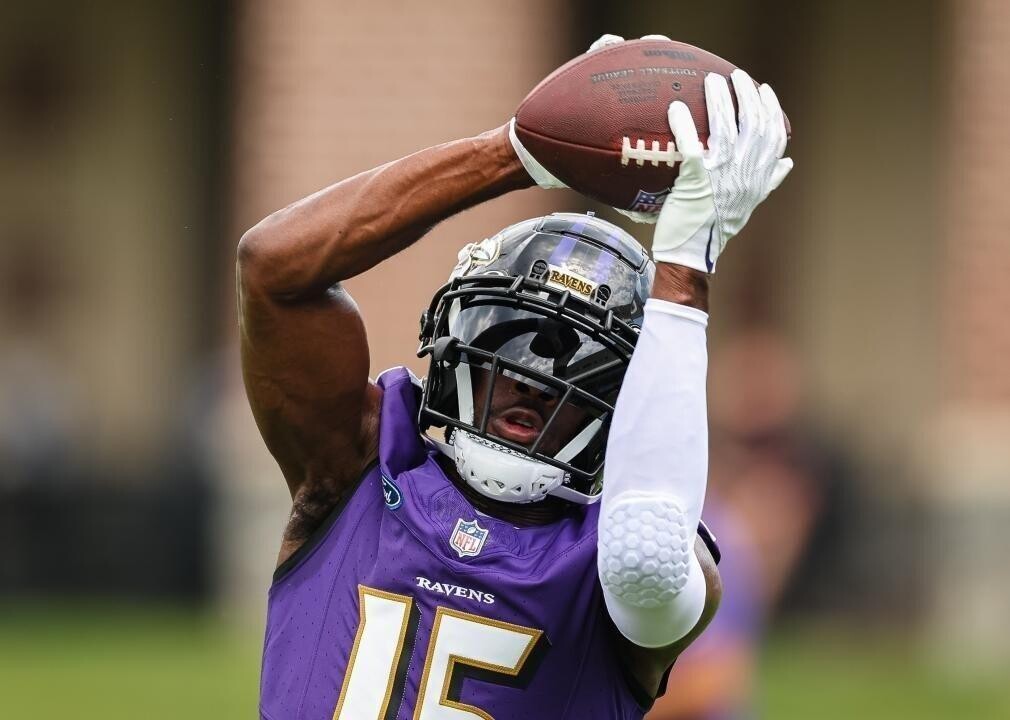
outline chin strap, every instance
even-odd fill
[[[568,473],[556,467],[533,459],[488,439],[457,429],[450,438],[455,465],[463,481],[489,498],[503,502],[524,503],[539,501],[568,480]],[[446,444],[434,441],[441,452],[450,453]]]
[[[600,500],[601,494],[591,495],[580,492],[567,485],[563,483],[550,490],[545,494],[566,500],[579,505],[592,505]],[[424,436],[438,451],[451,460],[459,467],[459,463],[457,459],[457,450],[454,444],[442,441],[429,435]],[[479,484],[475,483],[464,477],[465,481],[476,489],[481,490]],[[496,500],[504,500],[503,497],[491,495],[483,491],[481,493]],[[554,467],[529,458],[529,461],[545,467]],[[453,433],[459,431],[453,429]]]
[[[456,458],[454,446],[425,434],[424,437],[429,441],[445,456],[454,461]]]

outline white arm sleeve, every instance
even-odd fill
[[[702,615],[707,587],[694,548],[707,483],[708,443],[706,396],[707,353],[706,342],[707,314],[697,309],[656,299],[647,300],[642,330],[619,395],[609,436],[598,538],[598,570],[608,611],[617,628],[631,641],[643,647],[663,647],[687,635]]]

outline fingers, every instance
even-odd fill
[[[759,89],[759,93],[766,117],[770,152],[774,158],[782,158],[785,152],[788,139],[786,132],[784,114],[774,91],[769,85],[763,84]]]
[[[607,46],[620,43],[625,41],[624,37],[611,34],[604,34],[591,44],[587,52],[591,52]],[[657,40],[670,41],[670,37],[660,34],[651,34],[640,37],[643,40]]]
[[[624,37],[611,34],[604,34],[591,44],[587,52],[591,52],[607,46],[623,42],[625,41]],[[651,34],[640,37],[643,40],[659,40],[670,41],[670,37],[660,34]]]
[[[675,140],[677,149],[685,158],[694,157],[701,157],[704,149],[699,139],[693,118],[686,104],[680,101],[673,101],[668,108],[668,121]]]
[[[704,148],[699,138],[691,112],[683,102],[675,101],[668,107],[668,121],[675,139],[677,148],[682,158],[677,176],[673,186],[674,191],[680,198],[695,198],[711,193],[709,176],[704,163]]]
[[[731,76],[739,107],[739,121],[740,135],[748,141],[763,136],[765,129],[764,109],[755,83],[745,71],[737,69],[732,72]]]
[[[731,96],[725,77],[714,73],[709,73],[704,80],[706,101],[709,119],[710,136],[708,146],[711,153],[716,157],[725,156],[736,143],[738,132],[736,119]]]
[[[624,42],[624,38],[621,36],[610,34],[604,34],[591,44],[587,52],[592,52],[607,46]]]

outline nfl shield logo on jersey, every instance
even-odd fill
[[[477,556],[481,551],[488,535],[488,530],[480,527],[476,520],[466,521],[459,519],[456,524],[450,538],[450,544],[460,557]]]
[[[381,475],[381,481],[385,504],[389,509],[394,510],[398,509],[402,503],[402,493],[395,483],[384,475]]]

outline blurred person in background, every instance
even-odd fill
[[[788,342],[774,330],[751,328],[729,338],[712,359],[710,379],[711,464],[705,515],[724,553],[720,568],[725,590],[723,603],[706,633],[679,658],[666,693],[648,716],[649,720],[731,720],[752,717],[758,658],[765,629],[795,570],[803,559],[823,509],[831,480],[825,453],[804,423],[801,367]]]

